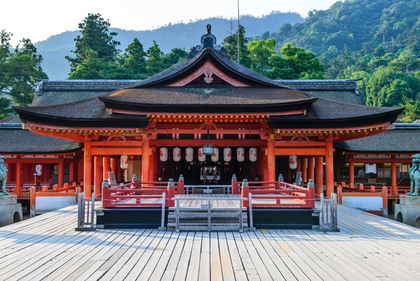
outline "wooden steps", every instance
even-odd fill
[[[239,208],[212,208],[210,215],[210,229],[209,226],[209,215],[207,209],[193,208],[179,208],[179,231],[231,231],[246,230],[248,227],[247,219],[248,220],[246,208],[242,212],[242,220],[243,228],[241,228],[240,221],[240,213]],[[167,228],[168,231],[176,231],[176,208],[169,208]]]

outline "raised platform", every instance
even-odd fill
[[[7,280],[189,280],[388,280],[420,280],[420,229],[409,226],[395,221],[339,205],[338,212],[340,232],[331,232],[325,233],[314,230],[284,230],[264,229],[242,233],[236,232],[177,232],[139,229],[98,230],[93,232],[78,232],[74,230],[76,225],[77,207],[73,206],[41,215],[15,224],[0,228],[0,280]]]

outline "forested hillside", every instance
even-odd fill
[[[170,24],[153,30],[141,31],[125,30],[114,28],[109,28],[110,32],[116,32],[119,34],[114,38],[122,44],[118,48],[123,50],[137,37],[146,49],[153,46],[153,39],[157,42],[160,48],[163,52],[167,53],[174,48],[184,48],[188,51],[193,46],[198,44],[201,37],[205,32],[205,28],[207,24],[212,24],[212,32],[219,40],[218,44],[226,37],[235,32],[237,28],[236,21],[216,17],[212,18],[199,20],[193,22]],[[66,79],[70,72],[70,65],[64,57],[67,55],[71,55],[70,51],[74,49],[74,39],[80,32],[76,30],[74,31],[69,31],[56,35],[51,36],[47,40],[39,42],[35,44],[39,54],[43,56],[44,60],[42,65],[44,70],[51,79]],[[304,20],[298,13],[289,13],[273,12],[260,18],[247,15],[241,16],[240,19],[242,25],[246,26],[247,36],[256,36],[261,34],[266,31],[273,32],[277,31],[279,27],[286,23],[293,25]]]

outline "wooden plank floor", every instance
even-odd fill
[[[334,233],[326,233],[310,230],[280,230],[264,229],[246,233],[230,232],[184,232],[180,233],[143,229],[99,230],[95,232],[75,232],[77,210],[75,205],[8,226],[0,228],[0,280],[420,280],[420,230],[394,221],[339,205],[339,226],[342,232]]]

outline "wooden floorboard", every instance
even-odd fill
[[[339,205],[339,227],[341,231],[325,233],[312,230],[287,230],[263,229],[252,232],[180,232],[182,233],[144,229],[99,230],[92,232],[75,232],[77,211],[76,205],[48,213],[11,225],[0,228],[0,280],[183,280],[338,280],[420,280],[420,230],[386,218],[369,214]],[[239,201],[215,200],[224,198],[220,194],[207,195],[214,199],[212,203],[214,207],[238,207]],[[192,207],[199,207],[204,200],[181,201],[181,206]],[[190,198],[199,198],[203,196],[192,194]]]

